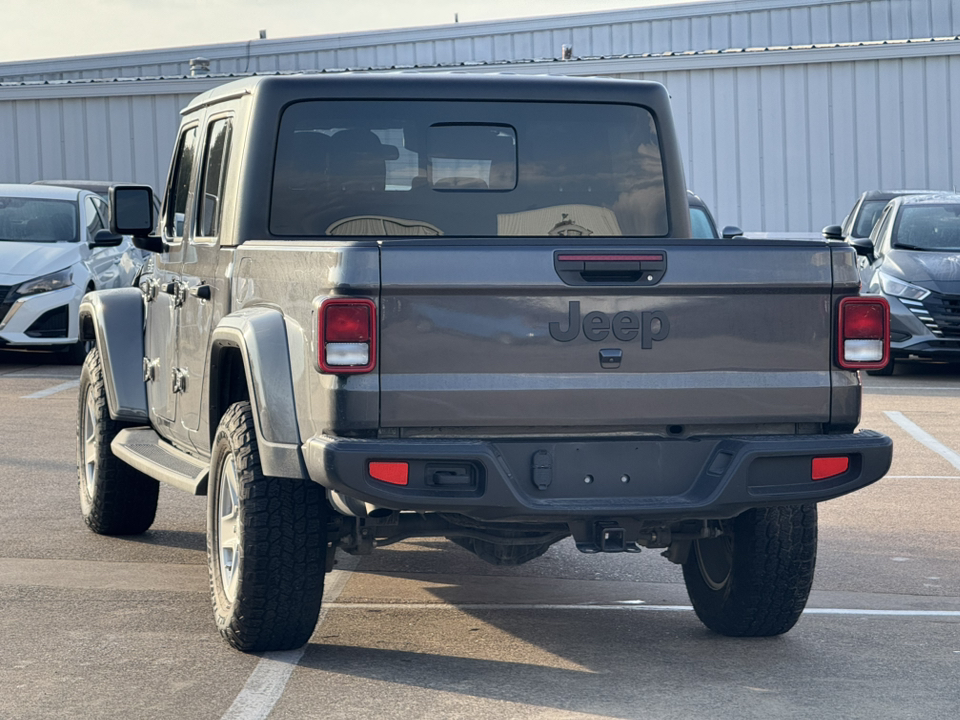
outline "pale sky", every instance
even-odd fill
[[[458,13],[460,22],[469,22],[631,8],[690,2],[695,0],[0,0],[0,62],[200,45],[256,39],[263,28],[270,39],[449,24]]]

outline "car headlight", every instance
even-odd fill
[[[36,294],[61,289],[72,285],[73,271],[69,268],[63,270],[24,282],[16,288],[16,293],[22,296]]]
[[[882,289],[885,294],[897,297],[918,301],[922,300],[930,295],[930,291],[926,289],[911,284],[882,272],[878,272],[879,281]]]

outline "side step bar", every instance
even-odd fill
[[[194,495],[203,495],[207,493],[208,464],[179,450],[166,442],[150,427],[136,427],[122,430],[111,443],[111,449],[114,455],[136,469],[153,478]]]

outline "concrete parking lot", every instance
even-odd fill
[[[705,631],[689,608],[679,569],[651,551],[636,555],[584,556],[566,540],[537,560],[518,568],[493,568],[446,541],[412,539],[359,560],[345,556],[327,582],[326,608],[311,642],[301,651],[254,656],[235,652],[220,640],[212,622],[205,565],[204,500],[163,487],[155,527],[140,538],[109,538],[90,533],[80,520],[75,475],[77,369],[41,356],[0,354],[0,718],[325,718],[872,718],[948,718],[960,715],[960,371],[947,366],[901,366],[892,378],[865,377],[864,426],[894,437],[895,460],[888,478],[863,491],[821,506],[818,570],[809,609],[793,631],[779,638],[737,641]]]

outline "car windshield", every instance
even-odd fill
[[[856,238],[866,238],[870,236],[872,231],[884,208],[888,204],[888,200],[872,200],[863,202],[854,227],[851,234]]]
[[[892,240],[894,246],[918,250],[960,252],[960,203],[943,203],[945,204],[905,206],[901,208]]]
[[[56,242],[76,242],[78,238],[76,204],[71,201],[29,198],[0,197],[0,241],[45,243]]]
[[[713,224],[705,211],[702,208],[690,206],[690,215],[692,230],[692,238],[711,238],[715,239],[719,237],[717,232]]]
[[[423,236],[608,236],[661,237],[669,232],[663,169],[656,126],[650,111],[634,105],[574,103],[405,101],[304,101],[284,110],[276,155],[270,226],[274,235]]]

